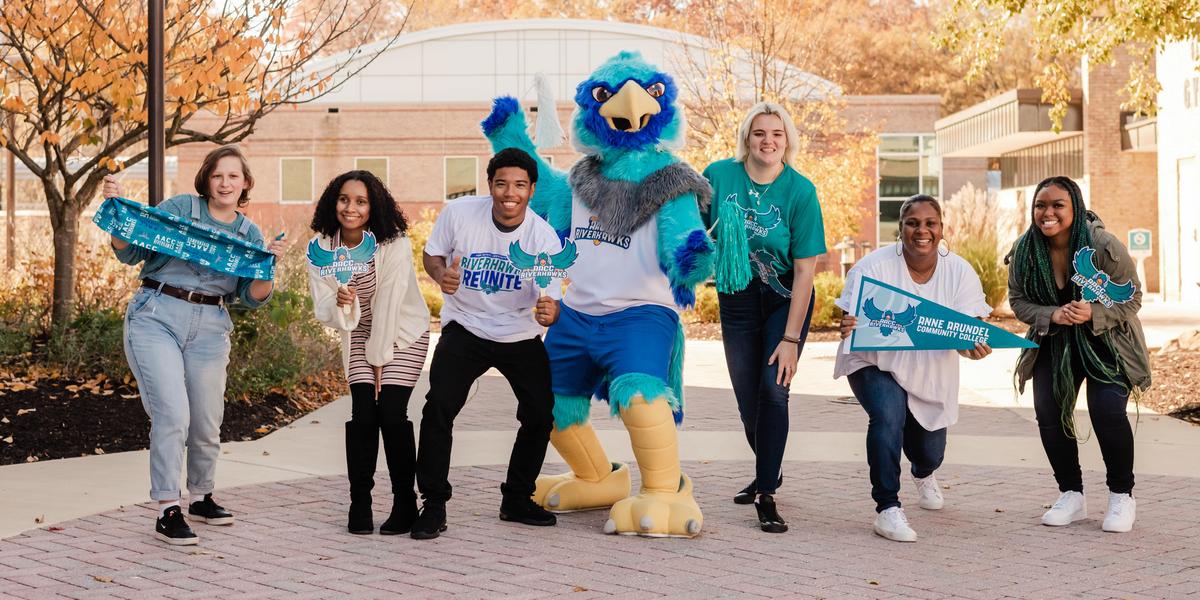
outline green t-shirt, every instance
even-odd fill
[[[759,184],[752,181],[741,163],[729,158],[710,164],[703,173],[713,187],[713,203],[703,215],[706,226],[711,228],[720,202],[734,202],[745,217],[745,225],[753,272],[776,291],[790,298],[790,291],[779,282],[779,277],[792,271],[793,260],[821,255],[827,251],[821,210],[813,183],[788,165],[771,184]]]

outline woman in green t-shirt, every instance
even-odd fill
[[[826,252],[822,215],[814,185],[790,166],[798,150],[798,135],[790,115],[778,104],[764,102],[752,107],[739,129],[736,157],[709,164],[703,173],[714,189],[712,206],[703,215],[718,244],[717,287],[726,360],[747,439],[756,456],[756,478],[733,498],[739,504],[755,503],[762,530],[780,534],[788,529],[772,498],[782,481],[781,466],[788,433],[788,393],[811,320],[816,257]]]

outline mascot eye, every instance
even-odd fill
[[[598,86],[592,89],[592,95],[595,100],[602,103],[608,101],[614,95],[609,90],[602,86]]]
[[[665,93],[665,83],[659,82],[651,85],[646,88],[647,93],[651,96],[655,98],[662,97]]]

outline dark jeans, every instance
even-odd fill
[[[1107,470],[1106,484],[1113,493],[1131,493],[1134,486],[1134,437],[1126,412],[1128,394],[1121,386],[1096,382],[1088,378],[1087,402],[1092,424]],[[1062,422],[1062,411],[1052,392],[1052,368],[1049,352],[1039,352],[1032,377],[1034,406],[1042,443],[1061,491],[1083,491],[1082,476],[1078,455],[1078,441],[1070,437]],[[1074,388],[1076,395],[1084,378],[1082,366],[1077,358],[1073,357]]]
[[[497,342],[478,337],[454,321],[444,327],[434,353],[430,371],[430,387],[421,422],[417,462],[417,484],[426,503],[444,503],[451,498],[452,489],[448,480],[454,420],[463,407],[474,381],[494,366],[507,379],[517,398],[517,419],[520,424],[509,462],[506,483],[500,487],[506,496],[530,497],[535,489],[535,481],[542,467],[553,423],[553,403],[548,357],[540,337],[509,343]]]
[[[778,363],[768,365],[767,361],[781,341],[786,325],[790,300],[776,293],[758,279],[753,279],[745,289],[734,294],[718,294],[724,351],[734,393],[747,440],[756,457],[756,489],[761,493],[773,495],[776,491],[789,429],[788,405],[789,387],[777,384]],[[802,352],[812,315],[813,305],[811,299],[799,338],[798,355]],[[786,277],[786,285],[791,285],[791,277]]]
[[[847,377],[852,390],[869,417],[867,436],[867,456],[872,487],[872,497],[876,502],[878,512],[901,505],[897,495],[900,489],[900,460],[902,451],[912,464],[911,473],[919,479],[933,474],[943,461],[947,436],[946,428],[928,432],[914,418],[907,405],[907,393],[895,380],[891,374],[871,365],[852,373]]]

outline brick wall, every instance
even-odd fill
[[[1157,230],[1158,220],[1157,153],[1141,153],[1121,150],[1122,113],[1121,104],[1123,96],[1120,91],[1128,75],[1128,58],[1122,55],[1114,65],[1090,64],[1084,60],[1084,157],[1089,207],[1103,219],[1107,230],[1125,243],[1129,229],[1142,228]],[[1145,262],[1146,274],[1145,291],[1159,292],[1159,257],[1152,257]]]

